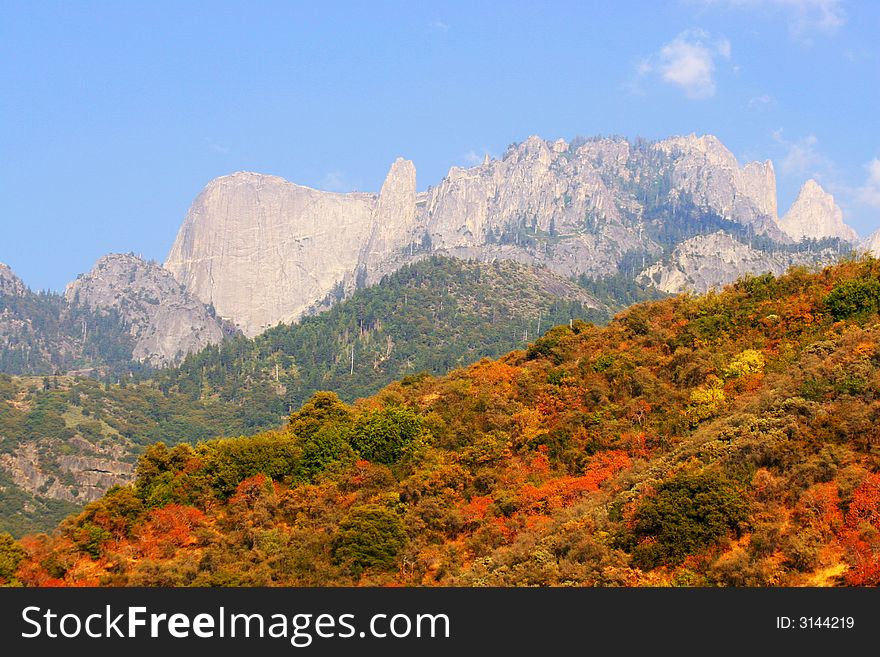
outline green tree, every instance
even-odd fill
[[[679,563],[686,557],[716,541],[737,527],[747,516],[749,506],[731,482],[721,475],[712,473],[679,473],[658,486],[656,493],[643,500],[635,511],[633,533],[638,544],[633,551],[634,563],[643,568],[652,568],[665,563]]]
[[[350,430],[349,425],[329,424],[319,429],[302,442],[302,453],[300,469],[304,477],[310,480],[314,479],[316,475],[324,470],[333,463],[351,461],[354,455],[348,441]]]
[[[0,585],[15,585],[18,583],[16,577],[16,572],[21,562],[26,556],[26,552],[13,538],[10,534],[5,532],[0,535]]]
[[[338,396],[333,392],[320,391],[314,394],[299,410],[290,416],[289,429],[302,440],[308,439],[316,433],[324,426],[328,424],[347,425],[351,424],[351,412],[348,406],[339,400]]]
[[[864,315],[876,312],[880,303],[880,281],[873,278],[861,278],[844,281],[836,285],[829,293],[825,299],[825,304],[834,319],[841,320],[858,315]]]
[[[204,463],[198,475],[205,478],[216,496],[225,499],[232,495],[241,481],[262,473],[273,480],[290,484],[301,477],[300,463],[302,454],[302,448],[285,432],[268,432],[257,436],[215,440],[199,445],[198,454]]]
[[[421,422],[418,416],[408,409],[399,407],[388,407],[377,411],[368,411],[357,418],[350,439],[351,445],[360,456],[368,460],[389,465],[398,462],[405,450],[421,432]]]
[[[341,522],[333,546],[333,555],[336,563],[350,567],[356,572],[366,568],[388,569],[394,566],[397,556],[407,542],[407,537],[402,520],[395,512],[383,506],[375,504],[367,504],[353,507],[349,513]]]

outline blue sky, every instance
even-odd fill
[[[537,134],[549,139],[601,134],[654,139],[693,132],[716,134],[740,160],[773,159],[779,179],[780,210],[786,210],[804,179],[815,176],[839,200],[847,220],[864,236],[880,225],[880,2],[833,0],[687,0],[668,2],[361,2],[357,3],[271,2],[233,3],[128,2],[38,3],[1,0],[0,7],[0,255],[33,289],[59,289],[108,251],[131,251],[163,261],[191,201],[212,177],[238,170],[254,170],[331,191],[378,190],[392,160],[400,155],[415,161],[420,189],[438,183],[451,165],[466,165],[488,153],[499,156],[509,143]]]

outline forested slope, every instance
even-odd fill
[[[403,584],[432,585],[875,585],[880,583],[880,260],[846,262],[817,274],[798,269],[782,277],[748,278],[718,294],[680,297],[634,306],[603,328],[579,321],[556,327],[527,348],[494,361],[486,359],[441,377],[408,377],[351,406],[324,392],[316,395],[281,429],[252,437],[149,449],[138,463],[136,485],[115,489],[64,523],[52,537],[37,536],[4,546],[7,580],[26,584],[159,585],[254,585]]]

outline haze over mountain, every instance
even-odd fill
[[[876,257],[880,258],[880,228],[862,242],[862,248],[871,253]]]
[[[510,146],[504,156],[467,169],[454,167],[438,185],[418,193],[414,164],[398,158],[378,194],[324,192],[297,185],[274,176],[240,172],[215,179],[198,195],[164,264],[188,290],[251,337],[277,323],[294,321],[365,285],[371,285],[404,264],[433,253],[480,260],[507,259],[544,266],[562,276],[601,279],[622,273],[649,282],[656,269],[685,266],[675,247],[692,238],[725,231],[706,242],[691,243],[686,247],[710,258],[711,264],[689,262],[679,284],[665,283],[668,290],[704,289],[729,282],[745,272],[781,271],[790,265],[825,261],[839,250],[791,248],[801,240],[837,239],[848,244],[856,242],[857,233],[843,223],[841,210],[814,180],[806,183],[797,201],[781,221],[778,216],[774,167],[771,162],[740,164],[716,137],[689,135],[651,143],[613,138],[548,142],[536,136]],[[746,260],[720,258],[719,249],[750,252]]]

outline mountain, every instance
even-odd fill
[[[177,362],[187,353],[221,341],[225,335],[234,333],[234,329],[214,315],[213,311],[189,294],[169,272],[155,263],[145,261],[131,254],[114,254],[102,257],[91,271],[69,284],[63,296],[50,292],[33,293],[4,265],[0,267],[0,371],[12,374],[52,374],[58,372],[76,372],[84,374],[117,376]]]
[[[780,227],[794,240],[836,238],[851,243],[856,243],[859,239],[858,234],[844,223],[842,210],[835,204],[833,197],[822,189],[815,180],[811,179],[804,184],[791,208],[780,221]]]
[[[770,162],[741,165],[716,137],[691,135],[652,142],[607,138],[547,141],[534,137],[510,146],[504,155],[468,169],[453,167],[439,185],[418,192],[414,164],[399,158],[392,166],[379,193],[331,193],[303,187],[274,176],[240,172],[211,181],[190,208],[165,265],[188,290],[251,337],[280,322],[292,322],[363,286],[372,285],[407,263],[435,254],[483,261],[510,260],[542,266],[568,279],[583,276],[596,281],[624,274],[632,278],[664,259],[684,240],[722,230],[745,245],[758,236],[774,249],[792,245],[793,240],[781,229],[777,214],[775,173]],[[850,239],[836,206],[814,182],[808,183],[783,224],[814,236]],[[720,285],[735,279],[739,272],[715,268],[710,283]]]
[[[100,258],[89,273],[80,276],[66,287],[64,298],[73,306],[82,306],[94,312],[116,311],[129,329],[133,342],[132,359],[155,367],[178,362],[188,353],[197,351],[208,345],[219,343],[225,337],[224,327],[211,310],[188,293],[169,272],[153,262],[148,262],[132,254],[112,254]],[[84,324],[83,333],[88,330]]]
[[[375,198],[374,194],[337,194],[317,191],[289,183],[280,178],[250,173],[238,173],[213,180],[197,198],[187,215],[165,265],[186,288],[201,300],[214,306],[221,316],[232,319],[246,335],[253,336],[272,325],[297,319],[312,304],[330,294],[335,286],[353,275],[360,248],[368,239]]]
[[[880,258],[880,230],[877,230],[868,237],[862,244],[864,249],[876,257]]]
[[[721,292],[704,296],[685,295],[631,307],[602,329],[578,320],[553,328],[527,348],[494,360],[485,359],[441,377],[408,377],[351,406],[329,393],[318,393],[291,416],[286,428],[248,437],[177,446],[152,445],[138,461],[135,484],[116,489],[64,522],[54,536],[6,541],[7,581],[27,585],[244,586],[288,585],[607,586],[877,586],[880,582],[880,467],[876,428],[880,379],[880,260],[850,260],[815,274],[799,268],[783,276],[748,276]]]
[[[72,306],[61,296],[52,292],[34,293],[4,265],[0,269],[0,372],[16,374],[51,374],[58,371],[103,369],[129,372],[132,368],[132,344],[121,317],[113,311],[99,314],[79,306]]]

